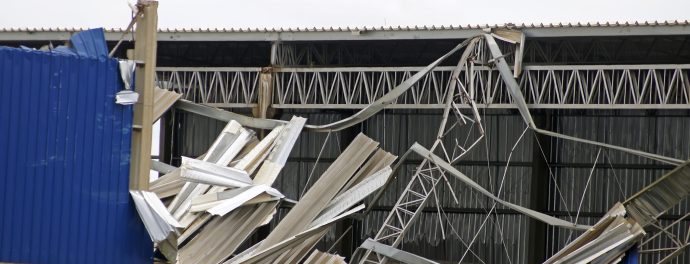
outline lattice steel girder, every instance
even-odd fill
[[[525,66],[523,73],[517,80],[529,108],[578,109],[614,108],[619,109],[684,109],[690,107],[690,64],[673,64],[669,65],[589,65]],[[421,69],[421,67],[354,67],[350,68],[274,68],[273,107],[303,109],[318,108],[343,109],[358,109],[367,106]],[[255,107],[257,102],[259,68],[158,68],[158,85],[162,88],[182,93],[184,99],[219,107]],[[437,67],[388,107],[403,109],[441,109],[453,67]],[[506,86],[497,71],[483,66],[474,66],[473,81],[466,80],[463,73],[456,87],[463,87],[474,96],[479,108],[515,108]]]

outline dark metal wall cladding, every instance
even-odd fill
[[[121,87],[116,60],[87,58],[7,48],[0,48],[0,210],[0,262],[45,263],[151,263],[152,245],[131,201],[128,191],[132,108],[114,104],[114,95]]]
[[[660,111],[535,111],[533,115],[551,119],[552,129],[562,133],[680,158],[690,157],[690,139],[683,137],[690,129],[690,119],[686,110]],[[528,131],[521,143],[517,145],[510,160],[501,197],[516,204],[531,207],[530,193],[537,188],[548,188],[548,211],[570,221],[574,220],[598,148],[591,146],[555,139],[542,139],[539,144],[552,147],[545,150],[552,173],[541,186],[531,186],[534,162],[542,157],[534,135]],[[436,210],[426,210],[406,236],[402,248],[431,259],[457,262],[481,226],[492,204],[490,200],[457,181],[450,180],[460,204],[455,203],[446,185],[439,185],[439,204],[447,209],[448,218],[440,222]],[[594,224],[614,203],[632,195],[667,171],[671,166],[615,151],[605,151],[600,158],[582,204],[578,223]],[[483,118],[486,128],[486,143],[470,152],[456,167],[485,188],[494,192],[498,189],[510,151],[525,127],[520,116],[512,112],[491,111]],[[480,263],[480,258],[487,263],[531,263],[527,255],[531,245],[530,219],[498,206],[501,211],[489,219],[477,236],[471,250],[465,260],[469,263]],[[274,186],[291,199],[298,199],[303,189],[314,182],[348,143],[341,140],[346,132],[322,133],[302,132],[285,167]],[[425,146],[431,146],[440,121],[439,111],[425,110],[386,110],[352,129],[359,131],[380,142],[382,148],[400,156],[416,141]],[[202,155],[226,123],[191,114],[177,112],[176,117],[175,142],[185,155]],[[419,159],[415,159],[404,166],[375,209],[359,226],[359,239],[374,236],[408,182]],[[552,255],[580,233],[561,228],[546,228],[546,256]],[[279,119],[287,120],[293,114],[308,118],[308,124],[323,124],[339,120],[351,114],[347,112],[286,111]],[[340,235],[331,230],[320,245],[323,250],[330,248]],[[690,212],[690,201],[686,200],[668,213],[675,216]],[[688,221],[672,231],[679,236],[684,236]],[[659,260],[659,254],[644,254],[642,260]],[[690,263],[690,257],[686,253],[674,263]],[[316,160],[328,135],[328,142],[315,169]],[[287,209],[279,209],[275,222],[287,214]],[[456,135],[445,136],[464,138],[466,130],[459,130]],[[558,183],[564,201],[555,190],[554,181]],[[672,246],[669,241],[660,241],[654,245]],[[441,235],[441,222],[447,237],[444,241]],[[307,181],[313,169],[313,176]]]

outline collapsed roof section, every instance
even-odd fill
[[[489,63],[498,69],[527,127],[537,133],[621,151],[672,164],[681,164],[681,160],[613,145],[572,137],[541,129],[536,126],[514,78],[515,73],[510,69],[494,38],[511,41],[511,37],[496,33],[477,36],[468,39],[373,103],[352,116],[330,124],[320,125],[307,125],[305,119],[297,118],[287,121],[252,118],[182,100],[177,102],[176,108],[230,122],[206,154],[198,159],[184,159],[181,167],[177,169],[162,166],[168,173],[151,186],[163,197],[174,197],[168,208],[184,230],[168,245],[159,242],[161,252],[170,260],[178,260],[183,263],[295,263],[305,258],[333,223],[363,208],[359,206],[347,211],[368,195],[385,185],[393,171],[390,167],[395,159],[393,155],[377,148],[378,143],[363,135],[359,135],[264,240],[245,251],[228,260],[254,229],[269,222],[275,212],[275,207],[283,197],[278,190],[270,188],[279,174],[302,128],[322,132],[338,131],[353,126],[374,115],[416,83],[420,77],[432,70],[447,57],[481,38],[486,42],[492,58]],[[643,228],[687,195],[684,187],[690,176],[685,169],[686,163],[624,203],[624,207],[617,206],[593,227],[579,225],[507,202],[479,185],[454,168],[449,160],[436,156],[433,151],[444,134],[442,125],[438,139],[430,151],[417,144],[410,149],[425,158],[424,163],[429,163],[450,174],[495,202],[550,225],[588,231],[547,262],[552,263],[569,263],[595,261],[606,263],[618,261],[644,234]],[[259,141],[253,132],[244,127],[271,129],[270,133]],[[453,93],[449,93],[443,121],[444,126],[453,105]],[[410,257],[404,252],[393,252],[395,245],[381,254],[387,257],[404,255]],[[470,59],[467,47],[458,65],[463,68],[464,60]],[[474,122],[482,123],[477,109],[473,106]],[[233,230],[231,239],[223,239],[223,230]],[[472,98],[466,92],[460,94],[472,104]],[[158,239],[164,232],[153,230]],[[368,244],[362,246],[370,251],[375,248]]]

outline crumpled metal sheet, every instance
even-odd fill
[[[108,57],[108,49],[103,28],[96,28],[79,32],[73,35],[70,39],[70,43],[76,53],[80,56],[96,58],[104,58]]]
[[[180,249],[179,255],[180,263],[218,263],[224,260],[229,256],[253,233],[255,229],[263,225],[267,224],[275,213],[278,201],[274,201],[250,206],[240,207],[224,217],[212,217],[201,231]]]
[[[375,115],[413,86],[427,74],[453,54],[463,48],[476,39],[476,37],[467,39],[427,66],[407,79],[377,100],[358,112],[351,116],[341,120],[332,123],[320,125],[304,125],[305,129],[320,132],[339,131],[360,123]],[[185,100],[180,100],[176,107],[183,110],[207,116],[213,118],[226,121],[235,120],[245,126],[254,128],[271,129],[287,122],[278,120],[254,118],[226,111],[211,107],[199,105]]]
[[[313,239],[313,237],[319,237],[329,228],[335,223],[343,218],[363,209],[365,205],[360,205],[322,224],[308,229],[268,247],[268,248],[261,250],[255,248],[248,254],[238,256],[225,262],[226,264],[233,263],[242,263],[246,264],[257,263],[270,263],[277,258],[281,257],[287,251],[300,245],[306,240]]]
[[[181,228],[183,227],[177,220],[172,217],[158,197],[154,193],[140,190],[129,190],[134,202],[137,210],[153,242],[159,242],[167,239],[172,234],[177,232],[177,228]]]
[[[182,164],[180,167],[180,176],[188,182],[239,188],[252,185],[252,180],[246,172],[244,171],[216,164],[195,159],[189,158],[182,156]]]
[[[318,250],[314,250],[310,256],[304,261],[304,264],[347,264],[344,257],[334,254],[330,254],[322,252]]]
[[[153,122],[155,122],[160,119],[160,118],[171,106],[175,104],[175,102],[181,98],[182,94],[158,88],[154,88],[154,93],[153,118]]]
[[[544,262],[545,264],[568,263],[617,263],[625,254],[625,253],[639,241],[645,233],[641,226],[635,222],[625,218],[626,211],[622,204],[616,203],[605,216],[590,229],[585,232],[550,258]]]
[[[690,194],[690,162],[686,162],[664,175],[659,179],[646,187],[628,199],[623,203],[630,217],[634,218],[643,228],[656,220],[661,215],[673,207]]]
[[[305,194],[300,201],[266,238],[256,250],[259,251],[266,249],[303,230],[309,226],[309,225],[337,194],[356,171],[377,148],[378,143],[360,133],[353,141],[343,152],[338,159],[333,162],[329,168],[309,190]]]

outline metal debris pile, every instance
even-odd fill
[[[154,166],[167,173],[152,183],[149,191],[135,191],[131,192],[140,215],[158,251],[171,263],[296,263],[309,256],[308,261],[319,264],[324,259],[343,262],[342,258],[315,252],[311,255],[312,249],[334,223],[362,209],[365,205],[356,205],[387,182],[392,170],[390,166],[397,157],[377,147],[378,143],[360,133],[304,195],[265,240],[238,254],[237,250],[258,227],[268,224],[272,220],[279,202],[290,202],[277,190],[271,187],[279,175],[298,136],[305,124],[306,118],[294,117],[286,124],[277,126],[259,141],[254,131],[245,128],[236,121],[230,121],[204,155],[195,159],[183,156],[181,166],[177,168],[154,162]],[[169,200],[167,208],[160,199]]]
[[[656,219],[690,194],[690,169],[682,160],[618,146],[574,137],[537,128],[511,71],[494,38],[516,43],[522,40],[511,34],[490,33],[470,38],[351,117],[329,124],[307,126],[305,118],[295,117],[288,121],[253,118],[181,100],[176,96],[159,93],[163,106],[155,109],[158,116],[174,103],[178,109],[229,122],[205,154],[196,158],[182,157],[182,165],[178,168],[154,161],[151,167],[166,174],[150,184],[150,191],[131,191],[140,215],[157,249],[171,263],[345,263],[345,258],[313,249],[334,223],[365,208],[363,199],[377,191],[371,203],[375,203],[411,152],[424,158],[376,236],[364,242],[352,258],[360,263],[380,263],[392,260],[404,263],[436,263],[431,260],[397,249],[403,237],[435,192],[438,183],[454,178],[493,201],[484,224],[498,204],[554,227],[585,231],[580,236],[550,258],[545,263],[616,263],[625,258],[630,250],[638,247],[642,239],[651,228],[661,229]],[[430,149],[415,143],[395,165],[396,156],[378,148],[378,143],[360,133],[297,202],[286,199],[280,191],[271,187],[279,175],[301,131],[330,132],[353,126],[376,114],[409,89],[425,74],[431,71],[445,59],[465,47],[453,77],[472,78],[469,69],[476,63],[487,64],[498,69],[512,99],[525,124],[525,129],[520,138],[530,129],[532,133],[624,152],[678,166],[677,168],[624,202],[617,203],[594,227],[571,222],[514,204],[500,197],[506,170],[497,193],[484,189],[452,165],[484,138],[484,127],[474,99],[459,82],[451,81],[446,105],[436,139]],[[242,251],[238,250],[257,229],[272,220],[280,203],[293,203],[291,210],[263,240]],[[453,128],[468,124],[480,132],[474,141],[465,139],[466,145],[444,146],[444,138]],[[470,106],[472,118],[463,115],[455,103],[457,99]],[[663,261],[671,260],[690,244],[687,238],[685,243],[678,241],[678,248]],[[260,140],[255,132],[245,127],[272,130]],[[470,251],[471,242],[462,258]],[[454,122],[447,122],[452,115]]]

